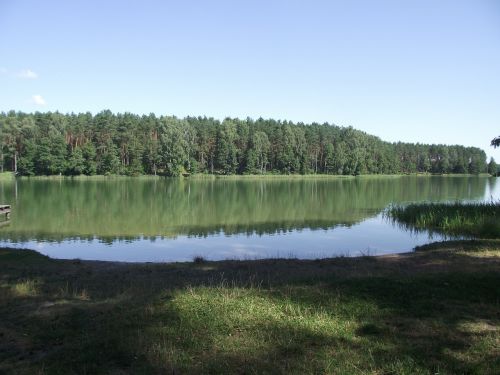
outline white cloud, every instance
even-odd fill
[[[44,98],[40,95],[33,95],[32,98],[32,102],[36,105],[41,106],[45,106],[46,104],[46,102]]]
[[[17,74],[18,79],[19,78],[26,79],[34,79],[38,78],[38,74],[33,71],[29,69],[25,69],[21,71]]]

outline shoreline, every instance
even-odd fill
[[[86,259],[76,258],[57,258],[46,255],[34,249],[28,248],[21,248],[1,246],[0,251],[34,253],[34,255],[46,258],[51,261],[62,262],[80,263],[85,264],[105,264],[118,266],[123,265],[137,266],[144,265],[162,265],[166,266],[173,265],[179,265],[206,264],[243,263],[262,263],[271,262],[290,261],[307,264],[313,262],[330,262],[339,259],[358,259],[373,258],[396,257],[402,257],[415,252],[415,248],[407,251],[390,253],[376,254],[363,254],[359,252],[355,255],[343,254],[336,256],[313,258],[298,258],[292,255],[280,256],[272,256],[260,258],[231,258],[212,260],[198,255],[194,255],[192,260],[164,261],[137,261],[115,260]]]
[[[272,259],[249,261],[220,261],[169,263],[131,263],[50,259],[31,250],[0,249],[0,372],[22,374],[45,373],[80,373],[83,367],[88,373],[145,374],[176,373],[245,373],[249,368],[255,373],[354,373],[368,373],[441,374],[474,373],[495,374],[500,370],[497,344],[500,337],[500,290],[500,240],[446,241],[427,245],[409,253],[374,256],[329,258],[318,260]]]
[[[474,174],[456,174],[452,173],[448,174],[422,173],[394,174],[371,174],[349,175],[317,174],[237,174],[230,175],[210,174],[194,174],[187,176],[177,176],[177,177],[158,175],[138,175],[134,176],[122,175],[77,175],[73,176],[67,175],[48,175],[26,176],[15,176],[13,172],[4,172],[0,174],[0,181],[6,181],[19,179],[22,180],[108,180],[119,179],[158,180],[162,179],[169,180],[213,180],[224,179],[228,180],[247,179],[309,179],[348,179],[371,178],[391,178],[414,177],[445,177],[449,178],[460,177],[496,177],[486,173]]]
[[[343,254],[331,257],[313,258],[298,258],[292,255],[280,257],[252,258],[231,258],[214,260],[206,259],[203,256],[195,255],[192,260],[168,261],[129,261],[88,259],[74,258],[56,258],[43,254],[37,250],[28,248],[0,247],[0,252],[19,252],[43,258],[51,261],[65,263],[96,265],[125,266],[142,266],[146,265],[157,266],[188,266],[235,264],[250,264],[286,262],[302,263],[305,265],[312,263],[330,263],[340,260],[346,260],[357,261],[369,259],[402,259],[409,258],[415,254],[420,254],[426,252],[448,250],[452,248],[465,249],[477,246],[498,246],[500,255],[500,239],[465,239],[461,240],[447,240],[432,242],[401,252],[394,252],[379,254],[364,254],[359,251],[359,255],[349,255]]]

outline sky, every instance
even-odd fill
[[[327,122],[342,126],[352,126],[388,141],[455,144],[480,147],[500,162],[500,150],[490,147],[491,138],[500,135],[500,0],[337,1],[219,0],[147,1],[50,1],[0,0],[0,110],[82,112],[96,113],[104,109],[141,114],[191,116],[271,118],[303,122]]]

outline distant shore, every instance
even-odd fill
[[[0,174],[0,181],[10,180],[15,178],[26,179],[58,180],[63,179],[90,180],[119,179],[193,179],[200,180],[205,179],[209,180],[214,179],[299,179],[303,178],[326,179],[344,179],[367,178],[397,178],[409,176],[415,176],[428,177],[432,176],[451,177],[495,177],[487,173],[478,174],[441,174],[423,173],[401,174],[373,174],[351,175],[312,174],[245,174],[241,175],[235,174],[231,175],[211,174],[196,174],[174,177],[159,175],[138,175],[134,176],[120,175],[79,175],[73,176],[65,175],[15,176],[13,172],[4,172]]]

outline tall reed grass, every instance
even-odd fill
[[[388,208],[385,214],[392,222],[400,224],[407,229],[416,230],[427,230],[434,231],[448,235],[464,236],[476,238],[500,238],[500,202],[464,203],[457,202],[453,203],[426,203],[403,205],[394,205]]]

